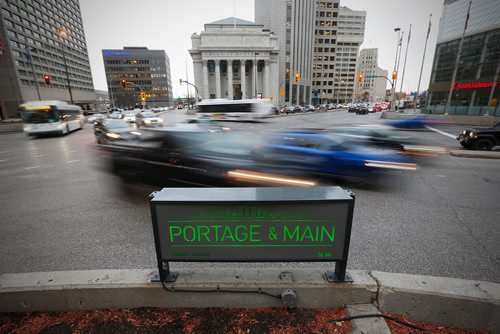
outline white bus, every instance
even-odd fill
[[[272,105],[257,99],[236,100],[218,99],[209,99],[207,100],[203,100],[197,104],[197,112],[198,116],[222,120],[253,120],[268,117],[272,114]]]
[[[24,132],[31,136],[46,134],[56,134],[65,135],[72,131],[83,128],[85,121],[82,108],[76,105],[71,105],[65,102],[53,100],[55,101],[37,101],[27,102],[21,105],[20,108],[21,115],[24,122]]]

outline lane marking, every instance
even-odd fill
[[[44,157],[46,155],[33,155],[32,158]]]
[[[74,150],[70,150],[68,151],[64,152],[66,153],[75,153],[78,151]]]
[[[9,161],[9,159],[3,159],[5,160],[0,160],[0,163]]]
[[[67,161],[67,163],[71,163],[78,162],[81,160],[69,160],[71,161]]]
[[[430,130],[438,133],[451,138],[456,139],[457,136],[455,135],[450,134],[446,132],[442,131],[438,129],[436,129],[427,125],[425,125],[426,128]]]
[[[0,151],[0,154],[10,153],[10,151]]]
[[[40,166],[32,166],[30,167],[26,167],[24,168],[25,170],[34,169],[40,168]]]

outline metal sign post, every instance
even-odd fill
[[[196,262],[316,262],[332,261],[336,263],[335,272],[328,272],[324,275],[329,282],[342,282],[351,281],[346,271],[354,205],[354,194],[337,187],[296,188],[292,187],[271,187],[267,188],[166,188],[151,195],[151,210],[160,281],[173,282],[177,277],[177,273],[170,272],[169,261]]]

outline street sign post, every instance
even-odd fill
[[[350,279],[345,273],[351,230],[355,195],[338,187],[320,187],[310,188],[288,187],[265,187],[263,188],[166,188],[151,195],[151,210],[160,281],[175,281],[177,274],[169,271],[169,261],[196,262],[291,262],[336,261],[335,272],[326,272],[325,277],[332,282],[344,282]]]

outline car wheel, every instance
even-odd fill
[[[493,144],[490,140],[486,139],[481,139],[475,144],[475,148],[478,150],[485,151],[489,151],[492,149],[493,145]]]

